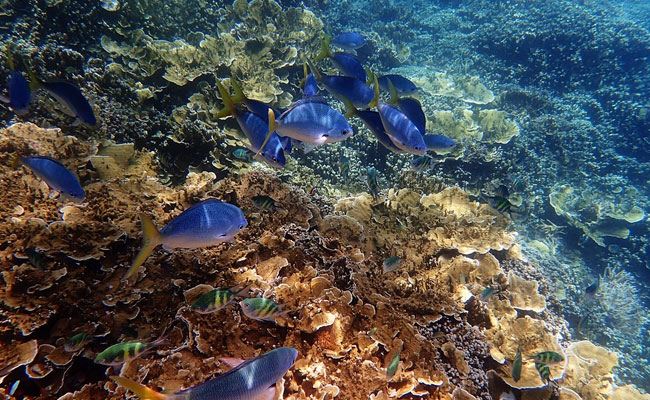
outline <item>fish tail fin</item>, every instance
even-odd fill
[[[301,79],[299,86],[302,88],[305,84],[307,80],[309,73],[308,67],[306,62],[303,62],[303,72],[304,76],[303,79]]]
[[[351,116],[356,115],[358,111],[355,107],[347,98],[343,98],[343,100],[346,110],[345,116],[346,118],[350,118]]]
[[[230,81],[230,82],[234,92],[234,94],[231,98],[231,101],[234,103],[246,102],[247,98],[243,92],[239,83],[232,77],[231,76]]]
[[[145,400],[166,400],[174,398],[167,394],[161,393],[147,387],[129,379],[118,376],[108,376],[119,385],[131,391],[137,395],[140,399]]]
[[[321,49],[320,53],[316,56],[315,61],[319,61],[325,58],[330,57],[331,57],[331,52],[329,48],[330,43],[331,42],[327,40],[329,36],[324,36],[321,40]]]
[[[366,78],[366,83],[369,87],[373,82],[373,78],[374,74],[371,69],[367,66],[366,67],[365,65],[364,70],[366,72],[367,80]]]
[[[314,75],[318,82],[321,82],[322,80],[322,76],[315,66],[313,65],[309,59],[307,59],[305,60],[309,67],[313,75]]]
[[[146,259],[151,253],[155,247],[161,243],[161,237],[159,232],[149,217],[142,213],[140,216],[143,233],[144,236],[142,248],[134,260],[131,266],[124,277],[124,279],[127,279],[133,275],[139,266],[143,264]]]
[[[43,83],[38,77],[33,70],[26,65],[24,61],[22,61],[23,66],[28,75],[29,79],[29,87],[32,92],[33,92],[43,87]]]
[[[235,297],[246,297],[252,285],[247,285],[247,286],[240,290],[233,288],[234,289],[230,289],[234,291],[237,290],[235,294]]]
[[[272,134],[276,129],[277,125],[275,117],[275,114],[272,108],[268,108],[268,132],[266,138],[253,158],[256,158],[262,151],[270,139]]]
[[[224,108],[216,113],[215,118],[219,119],[227,116],[235,114],[235,106],[233,100],[228,92],[219,80],[217,80],[216,83],[223,102],[224,104]]]
[[[368,107],[374,107],[378,106],[379,102],[379,87],[378,80],[376,75],[370,71],[374,85],[374,97],[372,101],[368,104]]]
[[[389,104],[393,105],[397,104],[399,100],[399,96],[397,91],[391,80],[392,79],[388,79],[389,90],[390,92],[390,97]]]

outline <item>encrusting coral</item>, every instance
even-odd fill
[[[5,130],[0,141],[0,188],[6,192],[0,211],[6,222],[0,229],[2,269],[5,286],[1,289],[2,345],[27,350],[5,355],[0,366],[4,381],[21,380],[27,389],[48,388],[50,394],[70,398],[122,398],[125,392],[106,379],[106,369],[87,360],[107,346],[124,340],[150,340],[165,335],[169,343],[145,356],[125,363],[121,375],[159,389],[177,390],[200,383],[228,369],[217,357],[249,358],[277,346],[291,346],[299,350],[299,359],[277,387],[284,399],[398,398],[409,395],[435,399],[490,398],[487,371],[493,368],[510,384],[504,363],[511,361],[518,341],[527,357],[540,350],[563,350],[546,326],[544,304],[536,285],[505,274],[499,261],[515,243],[507,218],[488,207],[471,201],[458,187],[424,195],[409,189],[391,190],[385,199],[375,200],[367,194],[341,199],[326,216],[309,195],[264,172],[252,171],[216,182],[214,173],[189,173],[184,184],[173,189],[158,182],[149,153],[132,153],[129,146],[85,144],[56,130],[46,130],[22,123]],[[218,198],[244,208],[249,224],[231,243],[195,250],[155,251],[130,281],[121,280],[140,243],[138,215],[144,211],[160,226],[189,206],[206,197]],[[66,205],[49,195],[49,190],[26,169],[13,170],[7,166],[12,155],[36,153],[56,157],[78,173],[87,195],[84,204]],[[273,298],[288,313],[272,322],[260,322],[245,317],[235,302],[211,314],[199,314],[187,306],[200,294],[215,287],[230,288],[249,287],[248,296]],[[120,176],[104,176],[88,162],[99,153],[118,165],[130,160]],[[94,337],[83,350],[67,355],[62,349],[62,340],[82,331]],[[383,273],[382,260],[396,254],[403,260],[397,271]],[[527,361],[523,378],[519,388],[539,386]],[[258,209],[252,199],[260,194],[274,198],[274,208]],[[399,357],[399,367],[390,381],[386,381],[386,366],[393,356]],[[27,249],[36,249],[44,262],[29,261],[24,255]],[[493,297],[483,299],[479,294],[489,285],[496,290]],[[582,394],[580,384],[567,381],[566,387]],[[562,365],[551,371],[553,380],[562,377]],[[596,376],[607,369],[590,370]]]

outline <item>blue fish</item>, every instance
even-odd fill
[[[380,116],[378,112],[369,110],[358,110],[348,101],[344,99],[344,103],[348,111],[346,116],[355,115],[361,119],[366,126],[382,145],[392,152],[398,154],[402,154],[405,152],[393,144],[393,143],[386,133]]]
[[[22,115],[27,112],[32,99],[32,93],[28,83],[24,77],[21,71],[15,70],[14,65],[13,58],[9,45],[7,51],[8,66],[12,70],[9,77],[8,88],[8,93],[9,97],[0,96],[0,101],[9,104],[13,112],[19,115]]]
[[[369,190],[375,200],[378,196],[379,192],[377,176],[377,170],[373,167],[368,167],[367,170],[366,177],[367,183]]]
[[[364,68],[355,56],[344,52],[338,52],[332,53],[329,48],[329,38],[327,37],[322,39],[322,46],[321,51],[316,58],[316,61],[329,57],[332,61],[334,65],[343,75],[355,78],[365,82],[367,78]]]
[[[47,183],[50,188],[59,192],[64,199],[68,199],[76,202],[80,202],[84,199],[85,193],[76,176],[58,161],[49,157],[39,156],[34,157],[19,157],[18,161],[32,170],[36,175]]]
[[[341,48],[348,50],[355,50],[365,45],[365,41],[364,37],[360,34],[355,32],[349,32],[347,33],[343,33],[337,36],[332,40],[332,44]]]
[[[281,347],[242,362],[226,373],[222,375],[195,386],[180,391],[172,394],[159,393],[147,387],[123,377],[117,376],[109,376],[115,382],[133,392],[142,399],[171,400],[191,399],[196,400],[211,400],[215,399],[226,400],[274,399],[275,395],[275,389],[272,385],[282,378],[296,360],[298,353],[296,349],[288,347]],[[233,360],[227,360],[234,364]]]
[[[376,76],[374,76],[375,84],[375,95],[373,100],[371,106],[377,105],[381,120],[387,135],[396,147],[407,153],[418,155],[424,155],[427,151],[427,147],[424,141],[423,136],[415,124],[401,111],[397,108],[388,104],[382,102],[379,98],[379,87]]]
[[[319,145],[341,141],[351,136],[353,130],[343,115],[337,111],[322,102],[306,101],[301,101],[294,105],[278,118],[276,129],[279,135],[286,136],[304,143],[307,147],[315,145]]]
[[[43,81],[39,80],[33,72],[29,71],[31,83],[30,83],[32,90],[43,89],[47,91],[57,102],[64,106],[64,112],[72,117],[88,126],[93,127],[97,125],[97,120],[92,107],[89,102],[84,96],[78,86],[70,82],[63,80],[57,80]]]
[[[249,149],[259,155],[269,165],[276,168],[283,168],[286,163],[283,147],[278,136],[273,128],[273,124],[264,121],[262,117],[253,112],[237,110],[228,92],[218,80],[217,86],[225,106],[226,107],[216,115],[221,116],[229,114],[234,116],[241,129],[249,141]],[[273,113],[272,108],[266,108],[267,112]]]
[[[236,80],[231,77],[230,82],[234,92],[234,96],[231,98],[233,103],[243,103],[249,111],[255,114],[263,119],[266,124],[268,124],[268,113],[269,109],[274,111],[275,115],[279,115],[281,114],[280,110],[270,106],[264,102],[252,99],[247,98],[244,94],[240,86]]]
[[[382,90],[386,91],[386,92],[390,91],[389,84],[389,80],[394,85],[399,95],[411,95],[417,92],[418,88],[413,82],[406,78],[400,75],[394,74],[387,74],[389,75],[384,75],[378,78],[379,84]]]
[[[142,248],[125,276],[126,279],[133,275],[139,266],[143,264],[154,248],[161,244],[167,249],[180,248],[199,248],[212,246],[224,242],[233,240],[235,235],[248,225],[243,213],[237,206],[215,199],[206,199],[192,206],[173,219],[159,232],[150,218],[144,214],[140,215],[144,236]]]
[[[444,135],[431,134],[429,135],[424,135],[423,138],[426,145],[428,151],[438,152],[442,152],[450,150],[457,145],[456,144],[455,141],[449,137]]]
[[[369,103],[373,100],[374,94],[372,89],[363,81],[349,76],[337,76],[321,74],[312,64],[308,62],[311,70],[317,80],[322,83],[326,90],[334,97],[341,101],[348,100],[356,107],[364,109],[368,107]]]

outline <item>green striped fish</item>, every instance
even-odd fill
[[[512,368],[512,377],[515,382],[516,382],[521,378],[522,366],[523,366],[521,353],[520,346],[518,346],[517,351],[517,352],[513,361]]]
[[[64,352],[75,352],[81,350],[92,338],[90,334],[86,333],[80,333],[73,336],[68,339],[64,342]]]
[[[226,289],[215,289],[202,295],[191,304],[191,308],[199,313],[204,314],[215,312],[229,305],[236,297],[240,297],[249,291],[249,286],[240,291],[236,291],[236,288]]]
[[[542,363],[544,362],[535,361],[535,367],[542,381],[543,382],[547,384],[551,382],[550,375],[550,369],[548,365],[549,364]]]
[[[259,208],[266,210],[269,210],[275,206],[275,200],[267,196],[261,195],[260,196],[256,196],[252,198],[252,202]]]
[[[115,366],[118,366],[127,361],[132,360],[141,356],[155,347],[159,346],[165,342],[165,338],[161,338],[151,343],[146,343],[135,341],[121,343],[110,346],[95,357],[94,362],[99,364]]]
[[[285,315],[288,311],[282,311],[279,304],[267,298],[248,298],[239,302],[243,312],[248,317],[260,321],[270,321],[275,322],[276,318]]]
[[[540,362],[546,364],[553,364],[558,363],[564,361],[564,356],[556,352],[550,351],[538,352],[534,357],[535,362]]]

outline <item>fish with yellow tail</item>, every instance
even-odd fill
[[[291,368],[297,357],[298,353],[296,349],[288,347],[282,347],[270,351],[262,355],[249,359],[222,375],[195,386],[170,394],[161,393],[128,379],[117,376],[109,376],[118,384],[133,392],[143,400],[179,400],[183,399],[204,400],[214,399],[225,400],[240,400],[259,399],[269,400],[275,398],[275,389],[272,385],[282,378],[287,371]]]
[[[223,242],[232,241],[235,235],[247,225],[247,221],[242,211],[234,205],[212,198],[200,202],[192,206],[173,219],[159,231],[148,216],[142,214],[141,219],[144,236],[144,242],[142,247],[125,276],[125,280],[132,276],[156,247],[162,244],[165,249],[184,248],[200,248],[212,246]]]

